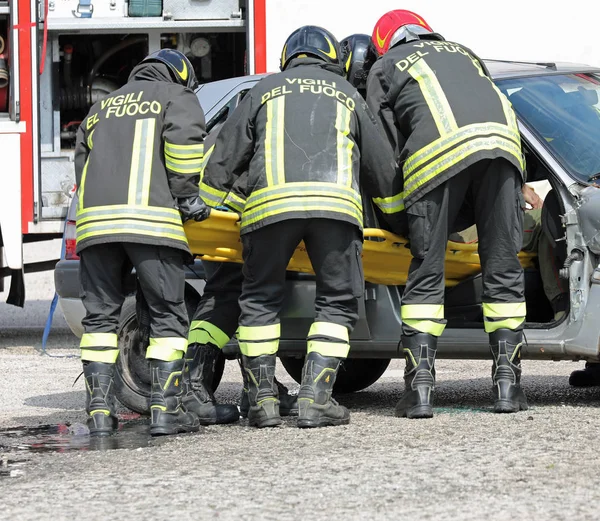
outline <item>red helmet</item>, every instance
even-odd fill
[[[416,35],[429,33],[433,33],[433,29],[429,26],[425,20],[418,15],[408,10],[393,10],[383,15],[376,24],[372,36],[372,40],[379,55],[383,55],[395,44],[405,39],[409,31]]]

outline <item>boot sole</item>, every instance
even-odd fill
[[[234,423],[239,421],[239,416],[234,418],[228,419],[204,418],[199,418],[200,426],[222,425]]]
[[[494,413],[514,413],[522,411],[528,410],[528,404],[521,402],[515,403],[511,401],[499,400],[494,403]]]
[[[280,417],[278,418],[269,418],[264,420],[254,421],[250,421],[248,425],[259,428],[275,427],[280,425],[283,423],[281,418]]]
[[[321,420],[303,419],[298,419],[297,426],[299,428],[309,428],[332,427],[337,426],[346,425],[350,423],[350,419],[348,418],[346,419],[338,419],[340,420],[332,419]]]
[[[433,417],[433,407],[430,405],[420,405],[400,410],[396,410],[396,416],[401,417],[405,417],[409,419],[429,419]]]
[[[192,427],[152,427],[151,425],[150,432],[150,436],[159,436],[179,434],[183,433],[196,432],[200,431],[200,425]]]

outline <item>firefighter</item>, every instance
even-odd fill
[[[340,364],[349,352],[349,336],[358,317],[358,300],[364,289],[361,259],[363,214],[359,180],[393,222],[403,206],[398,192],[394,190],[394,167],[391,149],[380,136],[362,98],[343,77],[339,45],[331,33],[316,26],[304,26],[293,32],[286,41],[281,56],[281,73],[266,77],[250,91],[222,128],[207,166],[201,188],[223,201],[237,177],[247,171],[248,178],[240,230],[244,257],[242,294],[239,301],[241,310],[238,334],[243,367],[248,376],[249,424],[259,428],[281,424],[274,374],[280,335],[279,315],[285,291],[286,267],[296,247],[303,240],[316,274],[315,319],[308,333],[308,346],[298,398],[298,427],[317,427],[348,424],[349,411],[330,398]]]
[[[349,82],[356,88],[364,99],[366,96],[366,83],[369,67],[366,63],[369,55],[371,38],[369,35],[357,33],[344,38],[340,43],[346,77]]]
[[[80,271],[81,294],[87,314],[82,322],[85,329],[80,345],[87,393],[88,424],[92,436],[108,435],[116,431],[119,423],[115,414],[113,380],[118,351],[117,331],[121,307],[125,297],[122,285],[123,277],[134,268],[151,317],[150,338],[146,356],[151,363],[151,435],[160,435],[199,430],[199,419],[182,406],[184,358],[189,322],[184,301],[184,262],[192,261],[182,222],[191,219],[199,221],[208,217],[210,210],[200,198],[198,190],[205,132],[204,114],[193,91],[197,83],[192,65],[184,55],[174,50],[164,49],[150,55],[134,68],[126,85],[94,105],[78,130],[75,162],[78,191],[77,224],[77,251],[81,258]]]
[[[429,418],[433,416],[432,408],[437,340],[444,330],[444,259],[448,236],[465,197],[474,201],[475,222],[479,233],[479,252],[483,275],[483,310],[485,330],[489,335],[493,364],[492,374],[495,397],[494,412],[516,412],[527,408],[527,401],[520,385],[522,330],[526,314],[523,272],[517,256],[522,244],[524,200],[521,192],[524,163],[516,117],[508,100],[492,83],[482,63],[470,50],[459,44],[445,41],[419,16],[409,11],[397,10],[384,14],[373,28],[372,43],[381,58],[372,66],[367,83],[367,101],[396,152],[404,178],[403,196],[407,214],[412,259],[401,308],[403,326],[401,340],[406,360],[404,393],[395,410],[398,417]]]

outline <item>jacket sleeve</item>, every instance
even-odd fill
[[[74,162],[76,182],[77,187],[81,186],[81,181],[84,169],[90,150],[88,147],[84,125],[86,120],[79,126],[76,137],[76,146],[74,156]]]
[[[206,165],[200,189],[200,194],[207,204],[213,207],[221,205],[230,191],[234,183],[248,168],[254,149],[255,136],[254,127],[254,113],[252,92],[249,92],[225,122],[219,133],[210,158]]]
[[[401,235],[405,233],[405,224],[403,193],[403,179],[401,174],[397,172],[393,151],[390,145],[378,130],[375,120],[371,111],[357,94],[356,113],[359,125],[359,131],[360,141],[359,145],[361,158],[360,169],[360,175],[361,185],[383,215],[393,232]]]
[[[366,98],[367,104],[377,122],[380,133],[387,139],[395,153],[398,155],[405,145],[406,139],[400,132],[395,125],[394,112],[394,108],[388,100],[389,86],[383,66],[380,58],[373,66],[370,71],[367,80],[367,91]]]
[[[199,185],[204,153],[205,123],[204,113],[196,96],[192,91],[186,89],[172,92],[171,97],[166,106],[164,124],[162,135],[164,144],[164,158],[171,194],[176,198],[184,198],[198,196]]]

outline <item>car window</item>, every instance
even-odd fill
[[[206,128],[209,133],[218,126],[220,127],[225,122],[229,115],[239,104],[245,95],[251,89],[247,89],[240,92],[233,96],[229,102],[225,105],[207,122],[207,126]]]
[[[531,129],[572,176],[579,180],[586,182],[598,174],[600,178],[600,74],[569,74],[567,75],[553,75],[501,80],[497,81],[497,85],[508,97],[522,122]]]

